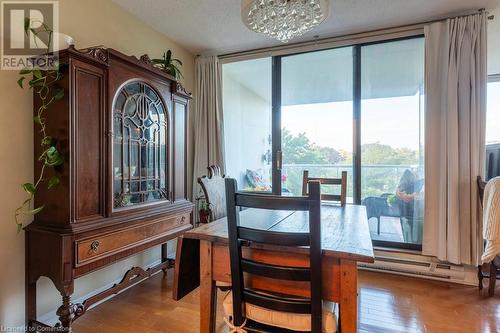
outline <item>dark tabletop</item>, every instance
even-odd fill
[[[374,262],[374,256],[365,207],[356,205],[347,205],[343,207],[332,204],[323,204],[321,208],[321,221],[322,247],[324,255],[364,262]],[[298,211],[277,211],[257,209],[248,209],[240,212],[240,224],[251,228],[287,232],[303,232],[308,231],[308,212]],[[183,237],[191,239],[208,240],[214,242],[227,244],[228,238],[226,217],[191,230],[185,233]]]

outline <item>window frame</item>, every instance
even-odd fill
[[[259,192],[259,194],[269,194],[282,195],[281,177],[282,173],[281,120],[281,84],[281,65],[282,59],[291,56],[308,53],[350,47],[353,49],[353,136],[353,185],[353,204],[361,205],[361,111],[362,89],[361,85],[362,65],[361,61],[363,47],[372,45],[388,43],[413,39],[425,38],[424,33],[418,33],[413,35],[396,38],[365,42],[333,46],[322,48],[315,48],[311,50],[272,55],[267,54],[263,57],[271,57],[272,66],[271,71],[272,86],[271,99],[272,125],[271,123],[272,141],[272,192]],[[372,240],[373,246],[378,247],[422,251],[422,244],[392,242],[376,240]],[[226,62],[229,63],[250,60],[249,58]],[[500,74],[497,79],[500,81]]]

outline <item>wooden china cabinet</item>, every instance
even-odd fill
[[[187,200],[186,164],[187,152],[187,115],[190,96],[173,77],[152,66],[148,55],[137,58],[125,55],[115,50],[99,47],[80,50],[71,47],[60,52],[64,78],[57,83],[65,90],[65,97],[48,110],[47,132],[58,140],[59,149],[66,160],[58,172],[61,179],[59,186],[50,190],[40,188],[36,197],[36,207],[46,206],[26,229],[26,320],[31,329],[47,330],[48,326],[38,321],[36,313],[36,282],[41,275],[50,278],[62,296],[62,304],[57,311],[59,319],[58,330],[70,331],[72,322],[85,313],[88,308],[97,302],[171,265],[166,252],[166,242],[191,228],[192,203]],[[147,270],[135,267],[129,270],[120,283],[80,304],[73,304],[71,299],[75,279],[134,254],[157,245],[162,245],[162,263]],[[40,152],[40,137],[35,129],[34,147],[36,157]],[[41,166],[35,161],[35,175]],[[40,103],[34,98],[35,107]]]

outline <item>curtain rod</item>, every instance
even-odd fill
[[[389,28],[373,30],[365,32],[351,34],[333,37],[319,38],[316,35],[314,40],[310,41],[300,42],[291,44],[274,46],[239,52],[234,52],[218,55],[219,60],[237,57],[249,57],[253,55],[258,55],[275,52],[283,52],[289,49],[301,48],[304,47],[325,44],[329,44],[349,40],[353,41],[371,37],[387,35],[398,33],[402,33],[415,31],[419,29],[423,29],[426,24],[444,21],[448,19],[470,16],[478,12],[485,12],[487,16],[490,13],[484,8],[478,10],[474,10],[468,13],[439,19],[435,20]],[[493,15],[488,16],[488,20],[494,20],[494,15]]]

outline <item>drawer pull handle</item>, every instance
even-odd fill
[[[181,217],[181,222],[184,222],[186,219],[186,217],[184,216]]]
[[[97,252],[100,245],[100,242],[97,240],[96,240],[92,242],[90,246],[92,252],[95,253]]]

